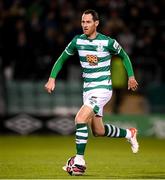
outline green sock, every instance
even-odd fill
[[[104,125],[105,129],[105,133],[104,136],[112,137],[116,137],[121,138],[126,137],[127,132],[126,129],[122,129],[117,127],[113,125],[107,124]]]
[[[88,129],[87,124],[83,123],[84,124],[77,124],[76,127],[76,146],[77,154],[80,155],[84,155],[85,149],[87,143],[88,137]]]

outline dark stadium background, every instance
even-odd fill
[[[61,134],[74,134],[74,116],[82,102],[82,88],[81,71],[77,54],[66,62],[58,76],[55,90],[51,96],[44,91],[44,86],[49,76],[52,66],[65,47],[75,35],[82,33],[80,25],[81,14],[85,10],[91,8],[96,10],[100,15],[100,22],[99,31],[116,39],[117,39],[130,56],[139,85],[137,92],[128,92],[126,85],[126,77],[120,60],[116,57],[112,60],[114,93],[111,102],[106,105],[105,112],[105,121],[117,123],[122,126],[134,125],[139,128],[139,135],[145,136],[149,136],[153,135],[161,138],[165,138],[164,128],[165,126],[165,73],[163,72],[165,68],[165,24],[164,9],[165,1],[161,0],[140,0],[136,1],[130,0],[83,0],[79,1],[55,0],[0,0],[0,126],[0,134],[38,134],[42,133]]]

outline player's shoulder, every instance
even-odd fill
[[[110,37],[104,34],[100,33],[98,33],[98,38],[102,39],[109,40]]]
[[[77,38],[82,39],[87,39],[87,36],[85,34],[81,34],[77,36],[79,37]]]
[[[111,38],[111,37],[101,33],[100,32],[98,37],[100,38],[98,39],[107,40],[111,43],[116,39]]]
[[[74,35],[74,39],[85,39],[86,37],[86,35],[84,34],[79,34],[75,36]]]
[[[72,40],[71,42],[74,43],[76,43],[78,39],[85,39],[85,35],[83,34],[77,34],[79,35],[75,35]]]

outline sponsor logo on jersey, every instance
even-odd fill
[[[94,66],[98,64],[98,57],[95,55],[86,55],[86,60],[88,61],[89,65]]]
[[[118,52],[119,53],[120,53],[121,47],[117,41],[115,39],[113,46]]]

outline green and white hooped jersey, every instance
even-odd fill
[[[98,33],[95,39],[88,39],[86,35],[84,34],[75,36],[71,42],[68,45],[65,50],[65,52],[69,55],[73,55],[78,51],[79,56],[81,65],[83,70],[84,87],[83,90],[84,92],[95,89],[107,89],[111,90],[112,88],[111,75],[110,71],[111,63],[111,59],[112,55],[115,55],[120,53],[121,47],[116,40],[112,39],[111,38],[100,33]]]

